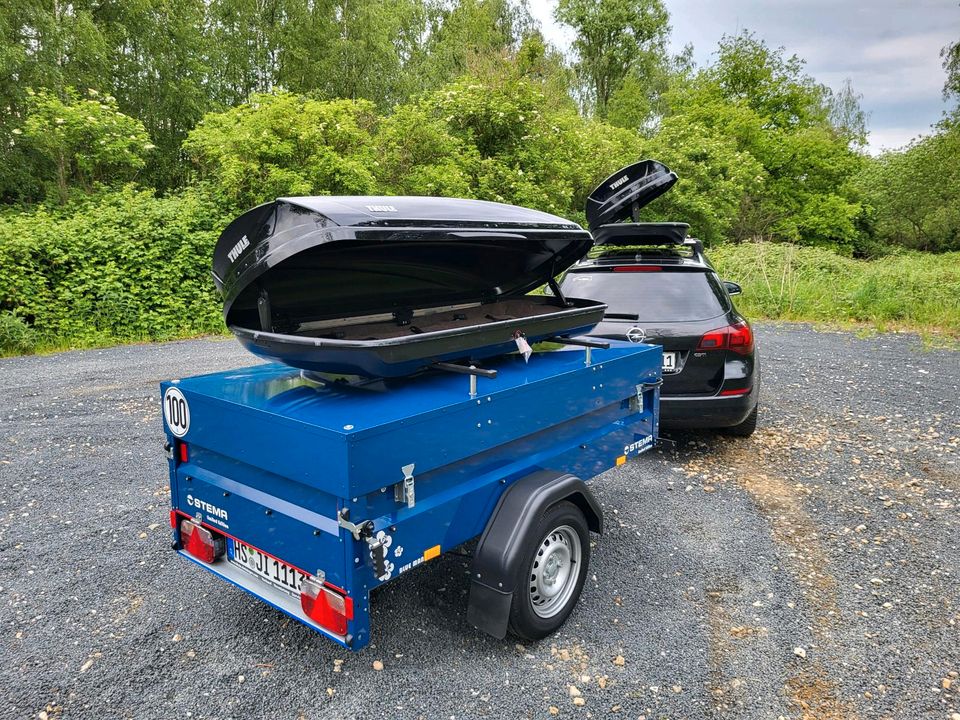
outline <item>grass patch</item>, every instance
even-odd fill
[[[902,330],[916,331],[936,344],[936,336],[944,336],[947,343],[960,337],[960,252],[938,254],[904,252],[869,261],[844,257],[826,249],[775,243],[748,243],[715,247],[708,252],[721,277],[740,283],[744,292],[736,300],[738,308],[751,318],[835,324],[861,324],[879,331]]]

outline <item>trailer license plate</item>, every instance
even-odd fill
[[[677,368],[676,364],[677,356],[677,352],[663,352],[662,371],[665,373],[677,372]]]
[[[255,548],[233,539],[229,539],[227,553],[230,562],[244,569],[273,586],[295,597],[299,597],[303,581],[306,577],[302,572],[283,562],[267,555]]]

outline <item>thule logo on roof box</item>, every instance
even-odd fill
[[[628,175],[625,175],[620,178],[609,185],[611,190],[615,190],[630,180]]]
[[[231,263],[235,261],[244,250],[249,247],[249,242],[248,238],[245,234],[233,247],[228,253],[228,259]]]

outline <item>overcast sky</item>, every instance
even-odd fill
[[[960,38],[960,0],[883,0],[848,2],[837,0],[664,0],[671,17],[673,52],[678,52],[686,43],[692,43],[697,64],[709,62],[722,35],[750,29],[773,47],[782,47],[806,60],[808,73],[836,90],[849,77],[856,91],[863,95],[862,106],[868,114],[870,152],[902,146],[915,136],[929,131],[930,125],[938,121],[946,106],[941,96],[944,78],[939,51],[947,44]],[[544,27],[544,36],[562,48],[568,49],[571,35],[551,19],[556,0],[530,0],[531,11]]]

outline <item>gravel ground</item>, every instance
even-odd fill
[[[348,718],[596,717],[641,718],[960,718],[960,353],[922,350],[914,336],[815,332],[806,326],[759,326],[764,365],[761,429],[748,441],[709,435],[675,435],[676,447],[648,454],[600,477],[592,486],[605,508],[608,532],[597,544],[582,601],[561,633],[533,645],[493,641],[466,626],[467,559],[447,554],[381,590],[372,601],[373,643],[353,655],[176,557],[169,549],[166,465],[162,456],[157,382],[167,377],[218,370],[254,361],[232,340],[204,340],[0,360],[0,718]]]

